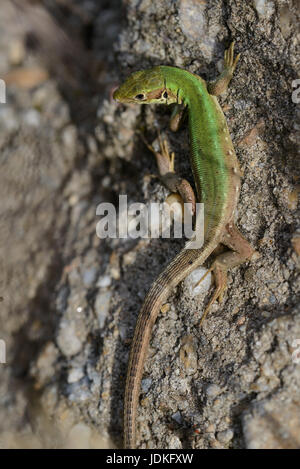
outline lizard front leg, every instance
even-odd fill
[[[196,204],[196,198],[193,190],[189,182],[185,179],[176,174],[174,166],[175,154],[174,152],[169,152],[167,140],[162,138],[160,134],[158,135],[159,151],[155,150],[153,146],[148,143],[142,135],[142,138],[150,151],[155,155],[156,160],[158,168],[159,174],[160,179],[167,189],[174,193],[178,193],[182,199],[183,202],[191,204],[192,210],[192,214],[196,213],[195,212]]]
[[[208,92],[212,95],[217,96],[225,92],[227,88],[235,70],[238,61],[240,57],[239,53],[234,59],[234,40],[224,54],[224,70],[216,80],[207,84]]]
[[[169,125],[170,129],[174,132],[178,131],[186,119],[187,117],[187,109],[185,105],[181,104],[175,104],[174,108],[172,112]]]

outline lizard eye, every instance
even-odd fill
[[[143,94],[139,94],[135,96],[135,99],[139,100],[143,100],[145,97],[145,95]]]
[[[168,97],[168,93],[166,90],[163,94],[163,98],[167,99]]]

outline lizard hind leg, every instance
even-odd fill
[[[200,321],[199,326],[201,327],[206,317],[209,310],[214,302],[218,299],[220,303],[222,302],[224,293],[227,287],[227,267],[224,268],[223,262],[218,259],[224,255],[220,255],[214,262],[211,267],[202,278],[199,282],[200,283],[209,272],[213,271],[214,275],[216,288],[213,295],[205,309]]]
[[[253,259],[257,259],[259,255],[239,231],[233,223],[226,226],[225,232],[221,243],[230,248],[231,250],[217,256],[208,272],[200,279],[200,283],[208,273],[209,271],[213,271],[215,279],[216,289],[205,310],[200,321],[200,326],[201,326],[212,304],[218,299],[221,303],[227,286],[227,272],[229,269],[239,265],[248,260]]]

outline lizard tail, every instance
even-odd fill
[[[124,410],[124,448],[131,449],[135,449],[136,435],[136,417],[140,387],[144,364],[152,329],[158,314],[162,305],[167,299],[172,290],[191,272],[205,261],[218,244],[212,240],[199,249],[189,249],[187,244],[184,249],[180,252],[160,275],[152,285],[144,301],[138,317],[132,342],[127,373]]]

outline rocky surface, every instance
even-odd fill
[[[141,127],[150,141],[156,137],[157,129],[166,129],[170,111],[164,107],[119,106],[111,98],[112,88],[132,71],[163,63],[182,67],[212,80],[221,68],[224,50],[234,38],[241,59],[228,93],[220,98],[244,175],[237,217],[238,227],[261,253],[260,260],[232,270],[223,304],[213,307],[201,331],[197,326],[208,297],[209,282],[199,291],[193,288],[197,273],[177,288],[155,324],[144,374],[138,418],[138,446],[144,448],[299,448],[300,395],[299,220],[297,201],[299,190],[299,105],[292,102],[293,82],[299,75],[299,1],[250,1],[141,0],[47,2],[48,11],[42,8],[43,2],[23,2],[22,20],[17,25],[10,2],[4,2],[0,17],[0,78],[7,79],[7,104],[0,104],[1,212],[1,296],[0,339],[6,341],[6,364],[0,364],[0,447],[121,447],[123,394],[129,347],[138,310],[152,281],[183,244],[177,240],[99,239],[95,231],[99,218],[95,211],[100,202],[118,203],[118,194],[127,194],[129,202],[163,202],[169,194],[152,175],[156,173],[155,161],[136,132]],[[166,133],[176,154],[176,170],[192,181],[188,160],[188,135],[185,127],[176,134]],[[73,40],[68,58],[37,27],[40,17],[60,41]]]

